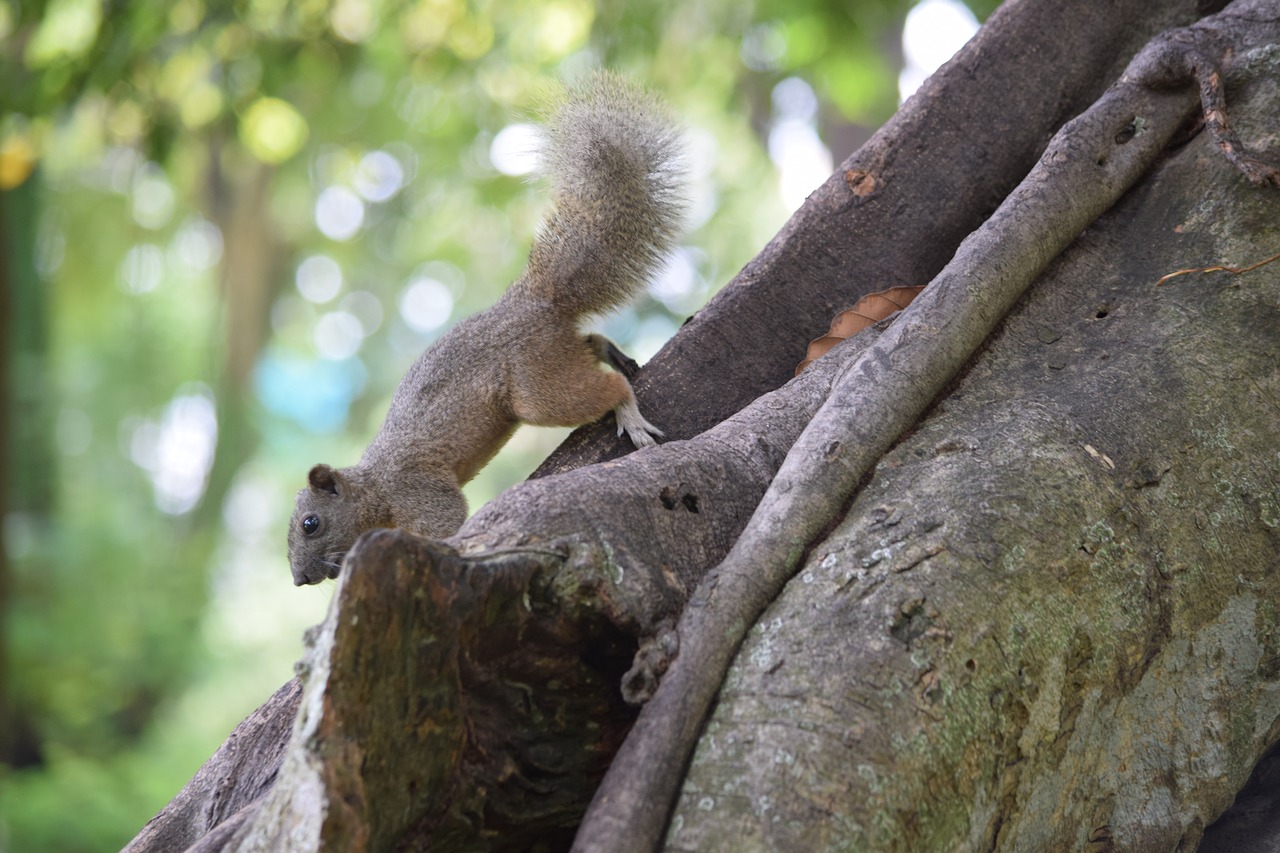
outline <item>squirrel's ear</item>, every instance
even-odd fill
[[[336,496],[338,492],[339,478],[336,471],[330,466],[325,464],[317,464],[308,472],[308,482],[313,490],[327,492]]]

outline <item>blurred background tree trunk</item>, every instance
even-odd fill
[[[46,288],[35,271],[40,175],[38,169],[21,185],[0,193],[0,420],[0,676],[0,762],[19,768],[40,762],[41,746],[32,721],[10,692],[9,612],[13,605],[11,569],[8,554],[16,547],[26,548],[50,524],[54,505],[54,401],[49,385],[49,324]]]

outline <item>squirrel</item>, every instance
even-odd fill
[[[594,421],[613,409],[619,429],[639,448],[654,444],[661,431],[642,416],[627,377],[600,364],[607,361],[619,368],[625,359],[606,337],[580,332],[582,319],[621,307],[640,293],[674,244],[685,212],[683,154],[678,134],[656,98],[613,74],[601,73],[567,89],[541,128],[540,173],[549,182],[552,206],[535,236],[526,270],[491,307],[460,322],[425,350],[398,384],[383,425],[356,465],[339,470],[321,463],[311,468],[297,499],[288,534],[288,553],[296,586],[337,577],[343,557],[361,533],[378,527],[395,527],[438,540],[456,532],[468,514],[461,488],[497,453],[521,422],[549,426],[575,426]]]

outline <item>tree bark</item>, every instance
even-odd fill
[[[1280,198],[1249,186],[1200,136],[1098,222],[1043,275],[964,375],[909,436],[882,458],[832,533],[810,549],[798,576],[757,622],[738,655],[690,766],[667,841],[667,849],[1061,849],[1188,850],[1231,801],[1257,759],[1280,735],[1275,598],[1280,589],[1280,462],[1276,455],[1280,410],[1280,347],[1276,333],[1280,272],[1273,265],[1234,280],[1186,280],[1156,289],[1160,276],[1185,267],[1269,255],[1280,237]],[[1234,117],[1257,116],[1245,138],[1276,138],[1265,105],[1277,95],[1273,66]]]
[[[749,631],[688,765],[663,768],[683,784],[665,843],[673,849],[1166,849],[1192,849],[1280,733],[1275,601],[1280,551],[1280,342],[1280,262],[1238,277],[1157,279],[1177,269],[1257,260],[1280,238],[1280,197],[1247,184],[1204,133],[1183,146],[1050,265],[963,371],[864,477],[852,499],[808,522],[821,532],[792,556],[800,572]],[[312,635],[296,717],[283,691],[253,727],[261,759],[236,768],[226,745],[129,849],[174,849],[163,838],[211,849],[562,849],[572,837],[588,800],[635,717],[619,693],[643,700],[682,650],[677,623],[687,602],[717,595],[706,574],[731,550],[807,424],[875,339],[911,328],[905,319],[866,330],[727,420],[736,391],[702,395],[685,424],[723,421],[698,437],[521,484],[484,508],[446,545],[388,531],[364,538],[348,558],[328,618]],[[852,220],[838,218],[889,206],[918,173],[898,170],[862,203],[857,193],[888,173],[846,181],[857,154],[751,267],[757,282],[733,286],[677,338],[666,363],[704,366],[670,394],[700,394],[742,345],[742,364],[795,366],[805,348],[733,341],[726,331],[735,312],[778,320],[786,339],[822,311],[800,338],[817,336],[842,303],[814,308],[815,294],[847,289]],[[918,124],[1018,43],[1036,14],[1062,13],[1067,3],[1015,3],[887,133],[897,158],[927,146]],[[1248,145],[1279,149],[1266,104],[1276,101],[1280,43],[1240,51],[1230,117]],[[809,284],[766,311],[763,283],[794,265]],[[879,232],[855,250],[900,260],[895,232]],[[1278,18],[1273,4],[1253,4],[1253,12]],[[917,281],[879,278],[863,289]]]
[[[301,685],[295,678],[287,683],[237,727],[223,745],[168,805],[144,827],[126,849],[168,851],[193,849],[220,850],[227,835],[240,825],[275,781],[282,755],[298,709]]]

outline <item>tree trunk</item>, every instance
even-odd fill
[[[1044,271],[965,368],[861,480],[853,498],[804,522],[820,530],[784,558],[799,572],[749,629],[687,766],[675,761],[657,769],[680,783],[675,809],[652,807],[670,849],[1193,849],[1280,734],[1280,262],[1238,276],[1186,274],[1155,285],[1178,269],[1259,261],[1280,245],[1280,194],[1248,184],[1206,132],[1170,154]],[[1021,176],[1064,116],[1099,94],[1077,51],[1059,48],[1127,35],[1123,58],[1095,59],[1111,76],[1156,30],[1194,17],[1185,4],[1116,4],[1125,27],[1073,11],[1073,3],[1016,2],[994,18],[982,35],[875,140],[848,161],[756,262],[648,367],[646,409],[670,412],[680,438],[607,464],[546,476],[509,489],[442,546],[390,530],[367,536],[349,554],[327,621],[313,632],[299,696],[288,686],[241,728],[129,849],[558,849],[567,845],[643,700],[696,640],[685,628],[724,598],[729,576],[719,567],[769,492],[806,486],[774,475],[880,341],[954,333],[946,324],[923,329],[911,308],[817,360],[801,377],[725,416],[776,383],[804,349],[861,292],[928,278]],[[1238,47],[1229,91],[1234,129],[1253,147],[1279,150],[1272,109],[1280,91],[1276,3],[1239,4],[1265,42]],[[614,453],[599,439],[581,436],[551,469]],[[1115,147],[1141,135],[1173,132],[1145,112],[1116,133]],[[607,782],[586,825],[612,825],[623,847],[641,828],[591,822],[614,804]],[[1000,110],[1015,78],[1041,95]],[[611,776],[654,769],[624,749]],[[855,282],[848,266],[866,255],[873,274]],[[1080,149],[1056,144],[1046,161],[1080,157]],[[918,251],[938,215],[938,249]],[[750,367],[746,389],[719,387]],[[584,828],[584,849],[607,849]]]
[[[16,728],[11,703],[8,669],[9,603],[11,599],[11,571],[9,566],[7,538],[5,529],[9,511],[10,456],[17,449],[12,437],[11,395],[12,391],[10,342],[13,338],[13,266],[14,242],[10,236],[8,202],[6,196],[0,196],[0,483],[6,484],[0,490],[0,761],[11,766],[16,765],[12,731]]]
[[[15,702],[9,671],[9,609],[17,583],[8,557],[12,543],[5,540],[11,530],[21,533],[18,522],[33,531],[48,524],[54,501],[54,469],[57,463],[52,434],[56,416],[50,401],[48,296],[36,268],[37,223],[40,217],[39,195],[40,171],[36,169],[22,184],[0,192],[0,762],[17,768],[40,762],[40,746],[30,713]]]
[[[206,208],[223,237],[224,248],[217,275],[225,309],[223,324],[225,358],[215,392],[218,426],[217,449],[202,502],[196,513],[206,522],[221,514],[224,498],[232,486],[235,475],[257,446],[259,437],[251,417],[252,371],[263,351],[270,325],[270,312],[288,253],[270,216],[268,203],[274,168],[251,161],[240,162],[228,169],[224,162],[228,147],[220,137],[208,147],[205,187]]]
[[[1280,592],[1280,336],[1280,269],[1271,266],[1238,278],[1180,277],[1157,289],[1158,278],[1181,268],[1254,260],[1280,245],[1280,197],[1248,185],[1201,135],[1084,234],[1041,278],[962,377],[908,437],[886,454],[831,533],[813,546],[798,576],[756,624],[737,656],[686,776],[667,847],[691,850],[1194,849],[1203,828],[1228,806],[1259,755],[1280,737],[1280,649],[1274,600]],[[1234,111],[1248,139],[1274,138],[1274,114],[1262,107],[1280,95],[1274,74]]]

